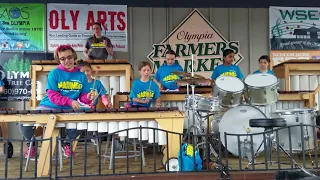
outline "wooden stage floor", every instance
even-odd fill
[[[22,168],[22,177],[27,178],[35,177],[34,171],[35,165],[35,161],[30,161],[29,165],[28,172],[24,172],[24,170],[26,159],[24,158],[20,162],[20,143],[14,143],[14,154],[12,158],[8,159],[8,173],[7,171],[8,178],[19,178],[20,174],[20,168]],[[158,152],[158,147],[156,150],[156,162],[154,165],[153,154],[153,150],[152,146],[145,150],[146,166],[141,168],[143,173],[161,172],[165,172],[163,165],[162,167],[161,159],[162,153]],[[87,160],[86,175],[99,175],[99,159],[96,152],[96,147],[90,142],[87,147]],[[104,157],[101,157],[101,174],[109,175],[116,174],[126,174],[127,170],[126,166],[127,162],[126,159],[115,159],[115,165],[116,167],[114,171],[109,169],[109,161],[107,158],[106,164],[103,163]],[[82,176],[84,173],[84,152],[85,147],[83,142],[79,142],[76,154],[76,158],[75,163],[72,167],[72,176]],[[133,158],[129,158],[129,173],[141,173],[140,164],[140,157],[137,162]],[[70,166],[69,159],[63,157],[63,170],[61,173],[59,170],[59,161],[58,164],[58,176],[70,176]],[[229,153],[228,158],[229,166],[234,170],[239,170],[239,158],[233,156]],[[0,179],[4,178],[5,174],[5,157],[2,152],[3,152],[3,145],[0,149],[1,154],[0,157]],[[315,168],[315,164],[314,166],[311,165],[311,161],[307,153],[306,154],[305,159],[307,168]],[[281,162],[285,162],[290,163],[290,160],[281,151],[280,156]],[[303,158],[301,157],[299,158],[297,154],[294,154],[294,159],[301,165],[303,165]],[[268,167],[270,171],[278,169],[278,165],[276,164],[272,166],[269,165]],[[244,169],[248,163],[247,159],[242,159],[242,168]],[[53,163],[52,176],[55,177],[55,161],[54,159]],[[103,155],[105,152],[105,146],[106,142],[103,142],[101,149]],[[265,165],[256,165],[255,168],[258,169],[265,169]],[[259,161],[264,161],[264,156],[260,155],[257,159]],[[281,169],[287,169],[291,167],[287,165],[281,165]],[[273,160],[276,160],[276,153],[274,150]],[[24,147],[23,156],[26,147],[25,145]],[[314,157],[311,158],[315,161]],[[223,160],[225,163],[225,158]],[[55,159],[54,155],[53,158]]]

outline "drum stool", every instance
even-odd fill
[[[264,162],[258,163],[254,163],[254,165],[269,163],[272,165],[273,163],[271,157],[272,159],[272,146],[274,142],[279,148],[282,151],[291,159],[291,157],[289,153],[278,143],[274,137],[273,130],[274,127],[285,127],[286,125],[286,120],[283,118],[260,118],[258,119],[250,119],[249,122],[250,127],[263,128],[265,128],[267,144],[266,147],[267,160]],[[292,161],[296,168],[300,168],[302,171],[311,176],[316,176],[310,172],[302,167],[296,163],[296,162],[292,157]],[[251,164],[255,157],[257,153],[256,152],[254,156],[246,168]],[[264,142],[264,140],[263,140],[259,147],[257,151],[258,152]],[[283,164],[290,165],[290,163],[278,163]]]
[[[284,118],[261,118],[257,119],[250,119],[249,122],[250,127],[263,128],[265,128],[266,136],[266,151],[265,155],[267,156],[267,160],[266,162],[271,164],[272,166],[272,151],[273,143],[277,143],[275,138],[274,137],[273,132],[273,128],[276,127],[284,127],[286,126],[286,122]],[[252,164],[252,162],[256,156],[264,142],[262,141],[254,156],[250,161],[246,168],[248,168],[248,166]],[[279,145],[280,149],[284,151],[285,153],[285,151],[279,143]],[[254,163],[255,165],[258,164],[265,164],[265,162],[260,162],[262,163]]]

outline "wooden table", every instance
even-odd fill
[[[126,91],[130,91],[131,87],[131,83],[133,79],[133,70],[131,64],[129,64],[127,60],[120,60],[117,59],[113,60],[88,60],[91,64],[93,71],[97,71],[97,66],[99,66],[99,72],[98,76],[117,76],[124,75],[126,78]],[[30,107],[31,109],[35,109],[39,103],[39,102],[41,102],[36,99],[37,92],[36,91],[36,81],[38,80],[38,76],[47,74],[53,69],[57,67],[57,62],[54,60],[33,60],[32,63],[33,64],[30,68],[31,88],[31,92]]]
[[[47,113],[33,114],[28,111],[16,111],[4,112],[0,112],[0,122],[17,122],[28,123],[43,124],[47,126],[43,139],[47,139],[52,138],[52,156],[56,149],[56,138],[59,133],[59,128],[55,127],[56,123],[79,122],[80,118],[82,122],[121,121],[125,120],[128,121],[140,121],[153,119],[160,125],[163,130],[174,132],[182,134],[183,130],[184,117],[184,113],[177,110],[169,111],[171,110],[163,111],[161,109],[153,112],[103,112],[81,113],[75,113],[71,114],[65,113]],[[40,177],[49,175],[50,163],[50,141],[43,141],[40,152],[37,168],[37,176]],[[168,146],[169,158],[173,157],[177,157],[180,146],[180,136],[168,132]],[[165,151],[164,159],[167,159],[167,152]]]

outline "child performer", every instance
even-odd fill
[[[130,104],[131,107],[150,107],[152,100],[156,100],[156,107],[160,107],[161,106],[161,102],[160,97],[161,96],[160,91],[158,86],[154,81],[150,79],[151,67],[150,63],[146,61],[143,61],[139,63],[139,65],[138,69],[141,76],[141,78],[136,80],[133,82],[129,97],[131,101]]]
[[[182,67],[179,64],[175,63],[176,54],[175,53],[173,50],[168,50],[166,53],[166,61],[167,63],[162,65],[157,71],[154,77],[161,85],[162,86],[161,89],[175,90],[178,89],[178,84],[177,86],[176,80],[178,80],[181,78],[177,75],[171,73],[175,71],[183,71]]]
[[[273,71],[272,71],[268,69],[270,62],[270,60],[269,56],[265,55],[264,55],[260,57],[259,60],[259,70],[256,71],[252,74],[262,73],[266,73],[274,75]]]
[[[238,65],[233,65],[233,63],[235,54],[233,50],[231,49],[227,49],[223,51],[223,64],[220,65],[215,68],[212,74],[211,79],[215,80],[214,81],[220,76],[231,76],[236,77],[240,79],[243,79],[243,75]]]
[[[58,67],[50,71],[46,88],[47,93],[41,101],[39,105],[36,109],[39,110],[71,109],[80,109],[80,105],[77,101],[78,97],[83,102],[90,104],[93,98],[93,94],[83,88],[89,86],[87,78],[84,73],[80,72],[78,68],[75,67],[75,60],[77,59],[77,55],[75,51],[71,46],[65,45],[60,45],[56,50],[54,56],[55,60],[59,63]],[[23,124],[19,124],[19,129],[21,133],[25,139],[30,141],[33,136],[34,132],[34,127],[30,126],[23,126]],[[64,154],[67,158],[74,154],[70,148],[70,142],[65,141],[63,147]],[[78,131],[75,129],[67,129],[67,138],[74,139],[78,136]],[[30,157],[35,157],[35,151],[34,146],[31,150]],[[28,155],[29,147],[25,151],[25,157],[29,156]]]
[[[110,108],[112,107],[112,103],[111,103],[106,90],[102,84],[99,80],[95,80],[95,88],[94,86],[93,88],[94,83],[94,79],[92,77],[92,69],[90,64],[89,63],[82,60],[80,60],[77,62],[81,72],[83,72],[86,76],[90,85],[83,88],[86,88],[86,91],[89,91],[94,93],[94,99],[91,105],[92,107],[96,107],[98,100],[97,98],[100,96],[102,100],[102,102],[106,108]],[[92,89],[94,88],[94,90]],[[81,101],[80,103],[82,103]]]

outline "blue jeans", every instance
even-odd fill
[[[21,123],[19,123],[19,130],[20,132],[26,140],[31,141],[32,138],[34,134],[35,128],[35,126],[23,126],[23,124]],[[66,129],[67,135],[66,139],[76,139],[76,137],[80,134],[78,130],[76,129]],[[51,108],[40,106],[35,109],[37,110],[56,110],[53,108]],[[64,141],[64,143],[68,143],[68,141]]]

